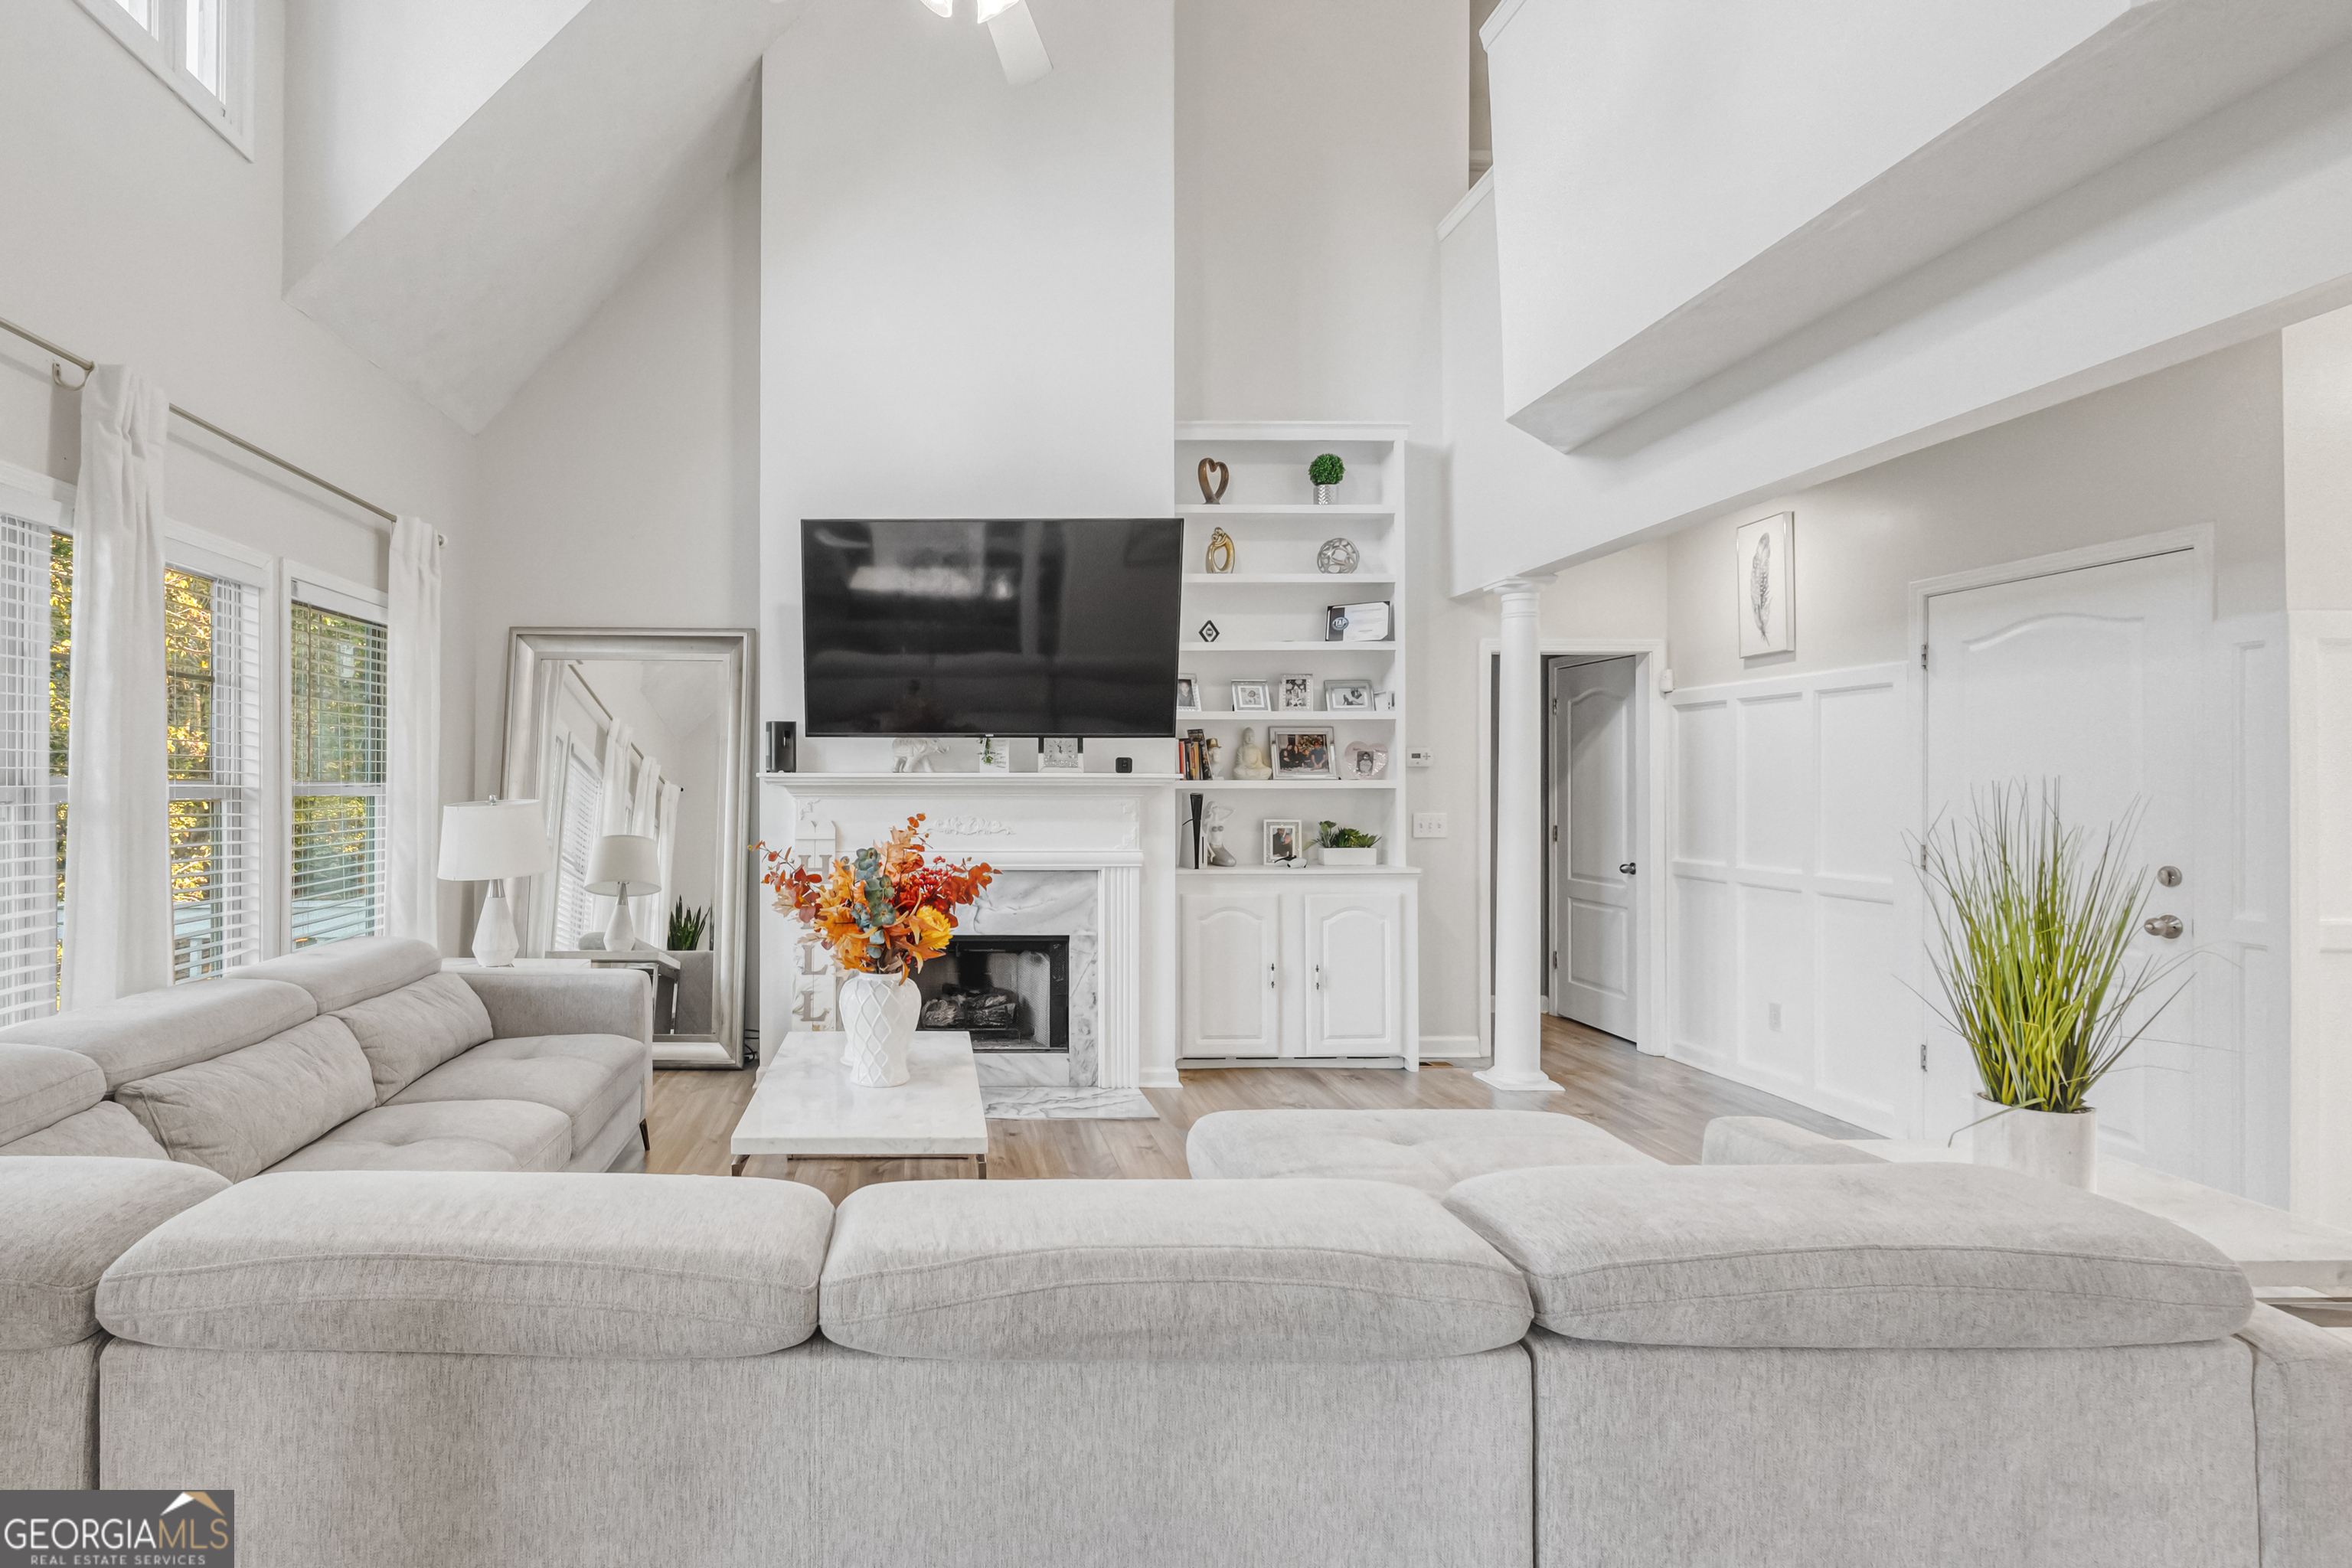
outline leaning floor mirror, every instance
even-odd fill
[[[554,868],[515,882],[514,916],[524,959],[635,968],[650,976],[655,989],[654,1060],[658,1067],[741,1067],[743,1059],[743,966],[749,834],[753,633],[747,631],[516,628],[510,632],[502,797],[542,802]]]

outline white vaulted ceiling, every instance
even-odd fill
[[[804,0],[431,0],[362,25],[335,17],[344,0],[301,0],[289,22],[288,77],[307,85],[289,102],[288,299],[478,434],[551,351],[567,339],[672,226],[758,147],[757,76],[761,54],[799,16]]]

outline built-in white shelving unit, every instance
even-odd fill
[[[1223,840],[1238,865],[1179,871],[1180,1061],[1189,1066],[1346,1061],[1417,1067],[1417,878],[1404,858],[1411,817],[1404,769],[1409,590],[1405,427],[1359,424],[1207,423],[1178,426],[1173,451],[1186,550],[1179,668],[1196,681],[1202,707],[1178,713],[1179,734],[1197,730],[1218,742],[1214,779],[1177,782],[1180,826],[1189,817],[1189,795],[1230,808]],[[1270,730],[1328,729],[1335,773],[1344,773],[1346,747],[1357,741],[1387,748],[1387,768],[1381,779],[1232,779],[1244,728],[1268,745]],[[1298,820],[1307,844],[1322,819],[1381,835],[1380,864],[1367,868],[1266,867],[1261,858],[1266,820]],[[1393,636],[1379,642],[1333,642],[1324,637],[1328,605],[1388,600]],[[1278,703],[1284,676],[1312,679],[1312,708],[1235,712],[1230,683],[1264,679]],[[1322,703],[1325,680],[1370,679],[1393,708],[1329,711]],[[1332,504],[1315,505],[1307,465],[1322,452],[1338,453],[1349,470]],[[1353,574],[1318,573],[1317,553],[1334,536],[1353,542],[1360,558]],[[1204,457],[1226,464],[1231,478],[1219,505],[1199,504],[1198,466]],[[1234,571],[1218,574],[1205,569],[1211,533],[1221,526],[1234,542]],[[1208,621],[1218,627],[1213,642],[1200,636]]]

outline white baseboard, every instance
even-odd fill
[[[1420,1059],[1424,1060],[1484,1060],[1486,1054],[1475,1035],[1423,1035],[1420,1038]]]

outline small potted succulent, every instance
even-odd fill
[[[1326,453],[1314,458],[1309,466],[1309,478],[1314,489],[1314,501],[1319,505],[1332,504],[1337,487],[1345,476],[1345,464],[1337,454]]]
[[[1379,836],[1350,827],[1341,827],[1328,820],[1319,821],[1318,839],[1310,847],[1313,862],[1326,866],[1377,866],[1377,847],[1381,840]]]

